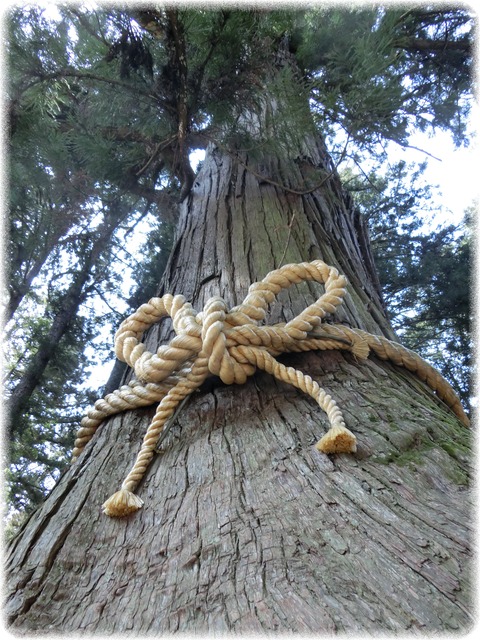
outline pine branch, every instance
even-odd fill
[[[103,35],[99,35],[99,30],[93,27],[88,20],[85,15],[75,8],[70,6],[66,6],[68,7],[64,7],[64,11],[68,14],[70,14],[74,16],[89,35],[98,40],[103,44],[108,47],[109,43]]]
[[[132,10],[130,14],[140,25],[145,30],[159,40],[164,38],[166,30],[165,27],[165,19],[162,12],[152,8],[144,10],[142,9],[136,10]]]
[[[112,78],[108,78],[91,72],[83,72],[73,69],[60,69],[51,73],[36,72],[34,76],[34,79],[22,89],[21,93],[25,93],[25,91],[37,84],[47,81],[70,77],[80,80],[92,80],[123,88],[137,95],[142,95],[154,100],[158,105],[159,97],[154,95],[147,91],[143,90],[139,87]]]
[[[412,52],[434,52],[453,51],[472,54],[472,47],[469,40],[455,40],[451,41],[445,40],[436,40],[424,38],[418,38],[411,36],[413,37],[403,37],[393,42],[393,46],[396,48]]]

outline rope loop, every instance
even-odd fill
[[[262,280],[251,285],[243,302],[229,311],[224,300],[217,296],[210,298],[198,314],[182,295],[167,294],[150,300],[122,322],[115,336],[115,355],[133,368],[137,379],[98,401],[83,419],[75,443],[73,458],[77,458],[104,419],[119,412],[159,402],[156,413],[148,429],[135,463],[119,490],[103,504],[104,512],[110,516],[124,516],[140,508],[143,503],[133,492],[142,478],[154,454],[160,434],[181,403],[211,375],[217,376],[226,384],[243,384],[258,368],[266,371],[283,382],[287,382],[309,394],[327,414],[331,427],[315,446],[324,453],[351,453],[356,451],[356,438],[347,428],[338,404],[314,380],[291,367],[285,367],[274,358],[281,353],[305,351],[315,349],[348,349],[357,359],[366,359],[371,349],[380,358],[387,359],[414,372],[431,386],[466,425],[468,421],[454,392],[440,374],[413,352],[380,336],[338,325],[326,324],[322,321],[341,305],[346,294],[347,280],[336,269],[319,260],[287,265],[271,272]],[[314,281],[324,285],[324,292],[317,300],[289,322],[272,325],[261,325],[265,320],[267,310],[281,291],[304,281]],[[166,317],[170,317],[175,335],[167,345],[162,345],[152,354],[141,341],[143,333]]]

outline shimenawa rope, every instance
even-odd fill
[[[206,303],[202,312],[197,313],[182,295],[167,294],[160,298],[153,298],[121,323],[115,337],[115,355],[134,369],[137,379],[99,400],[83,419],[74,445],[73,460],[77,459],[104,419],[123,411],[160,402],[134,465],[118,492],[112,495],[102,506],[108,516],[124,516],[140,508],[144,502],[133,492],[144,475],[153,456],[162,430],[180,403],[202,384],[211,373],[227,384],[241,384],[259,368],[309,394],[327,414],[331,427],[315,446],[324,453],[356,452],[356,437],[346,427],[341,411],[334,400],[311,377],[278,362],[274,357],[282,353],[313,350],[340,349],[349,350],[358,360],[366,359],[371,351],[379,357],[406,368],[428,384],[466,426],[469,422],[453,389],[439,373],[415,353],[385,338],[343,326],[322,323],[323,318],[336,310],[346,293],[346,279],[334,268],[319,260],[307,263],[289,264],[271,272],[260,282],[252,284],[243,303],[229,311],[221,297],[212,297]],[[281,290],[308,279],[324,284],[325,292],[318,300],[289,322],[271,326],[258,324],[265,320],[267,309]],[[176,335],[169,344],[161,346],[154,355],[139,341],[146,329],[170,315]]]

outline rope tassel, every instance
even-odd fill
[[[335,269],[318,260],[308,263],[290,264],[271,272],[260,282],[252,284],[242,304],[228,311],[223,298],[215,297],[208,299],[202,312],[197,313],[183,296],[166,294],[161,298],[153,298],[121,323],[115,337],[115,352],[117,357],[133,368],[137,379],[96,402],[83,419],[74,447],[72,460],[76,460],[105,418],[123,411],[160,402],[134,465],[119,490],[103,504],[105,515],[119,517],[130,514],[143,506],[143,502],[134,492],[147,470],[167,422],[173,419],[177,407],[212,374],[217,376],[226,384],[242,384],[259,368],[309,394],[327,415],[331,427],[315,446],[325,454],[356,452],[356,437],[347,428],[337,403],[309,376],[291,367],[286,367],[274,358],[281,353],[315,350],[340,349],[350,351],[358,360],[365,360],[371,352],[411,371],[428,384],[466,426],[469,422],[458,398],[446,380],[419,356],[398,344],[360,330],[322,322],[325,316],[334,312],[346,294],[346,278]],[[267,309],[281,290],[309,279],[324,285],[325,294],[287,324],[260,325],[265,319]],[[163,345],[153,354],[139,341],[147,329],[167,316],[171,318],[176,335],[168,345]]]

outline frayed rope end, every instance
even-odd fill
[[[351,351],[354,356],[360,360],[366,360],[368,357],[370,352],[370,348],[366,340],[362,338],[354,339],[352,346]]]
[[[315,446],[320,451],[327,454],[336,453],[355,453],[357,448],[355,435],[344,426],[333,426],[320,440]]]
[[[130,491],[126,489],[121,489],[121,490],[113,494],[102,506],[104,512],[107,516],[114,517],[123,517],[140,509],[144,503],[140,498]]]

